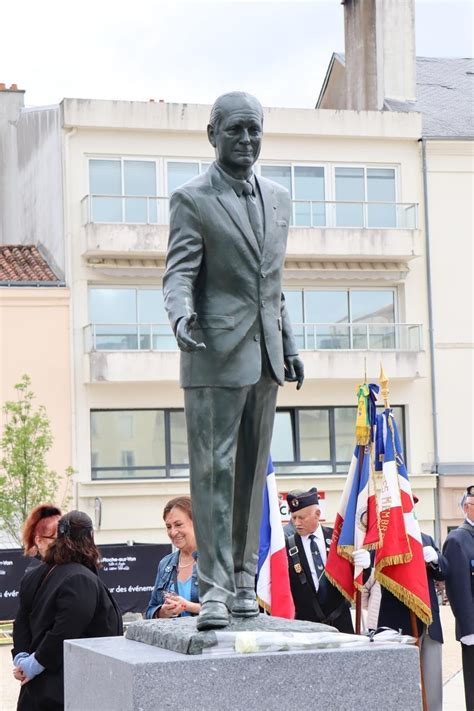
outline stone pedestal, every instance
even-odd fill
[[[123,638],[116,637],[65,641],[65,711],[160,711],[168,709],[183,711],[287,711],[294,708],[319,708],[329,711],[360,709],[367,711],[398,711],[403,708],[415,711],[421,708],[418,649],[412,646],[372,644],[365,647],[232,655],[220,655],[218,651],[192,655],[179,653]]]

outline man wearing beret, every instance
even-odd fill
[[[466,488],[461,503],[465,517],[463,524],[449,533],[443,547],[443,553],[448,560],[449,568],[448,575],[446,579],[446,591],[456,622],[456,639],[461,642],[466,709],[470,711],[474,710],[474,484]]]
[[[325,576],[325,566],[333,532],[332,528],[320,526],[320,512],[318,490],[314,487],[307,491],[293,491],[288,493],[287,500],[295,533],[291,533],[291,527],[286,528],[286,543],[289,566],[290,584],[295,607],[295,619],[324,623],[335,627],[341,632],[354,633],[349,604],[337,589]],[[364,568],[370,567],[370,555],[368,551],[360,550],[354,552],[354,562]]]

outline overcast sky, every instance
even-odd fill
[[[228,0],[80,0],[73,3],[68,0],[6,0],[1,9],[0,82],[13,83],[26,90],[25,104],[30,105],[55,104],[65,97],[137,100],[160,99],[173,102],[211,103],[217,95],[229,90],[240,89],[256,94],[264,105],[313,108],[332,52],[344,50],[343,9],[339,0],[274,1]],[[473,20],[474,0],[416,0],[417,56],[473,57]]]

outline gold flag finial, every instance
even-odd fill
[[[389,386],[388,388],[389,380],[384,371],[382,363],[381,362],[381,366],[379,380],[381,388],[381,393],[384,400],[384,405],[385,409],[390,408],[389,401]]]

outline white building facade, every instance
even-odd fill
[[[263,150],[256,170],[290,189],[294,210],[284,274],[284,291],[306,368],[305,388],[298,392],[288,384],[280,391],[272,450],[280,491],[315,485],[325,493],[325,516],[333,520],[354,444],[355,391],[365,372],[370,381],[377,379],[381,361],[391,380],[391,400],[396,409],[415,488],[428,490],[422,513],[429,528],[434,518],[433,477],[424,471],[433,448],[426,405],[430,395],[429,363],[425,349],[427,313],[423,233],[420,227],[421,173],[419,155],[420,117],[416,114],[265,109]],[[61,105],[66,249],[72,307],[74,394],[74,454],[77,473],[77,505],[91,513],[101,509],[100,542],[165,540],[160,514],[166,499],[188,490],[188,464],[182,393],[178,384],[178,353],[163,308],[161,286],[168,231],[168,198],[171,191],[207,167],[214,157],[205,132],[210,107],[153,103],[64,100]]]
[[[342,56],[334,55],[315,110],[265,108],[263,149],[255,170],[290,190],[293,208],[284,273],[284,291],[307,374],[302,391],[288,384],[279,392],[272,451],[280,493],[316,485],[323,494],[324,518],[333,521],[355,442],[355,388],[364,380],[377,381],[381,363],[390,380],[390,400],[398,421],[413,489],[421,499],[416,512],[424,531],[445,535],[448,526],[460,523],[456,500],[472,473],[472,337],[465,323],[460,332],[446,293],[450,289],[472,323],[469,234],[472,229],[472,154],[469,136],[427,141],[420,106],[416,105],[412,2],[397,15],[397,4],[372,2],[346,4],[346,51],[350,72]],[[163,308],[162,286],[168,231],[168,197],[175,188],[206,169],[214,157],[205,132],[211,107],[201,105],[65,99],[58,107],[19,111],[16,126],[17,157],[8,168],[22,189],[15,218],[20,233],[14,241],[39,243],[64,275],[71,294],[72,462],[76,472],[75,504],[95,518],[99,543],[167,541],[161,513],[167,499],[190,490],[182,391],[178,383],[179,354]],[[361,58],[353,39],[365,33],[367,50]],[[448,288],[446,271],[459,274]],[[462,424],[452,413],[460,405]]]

